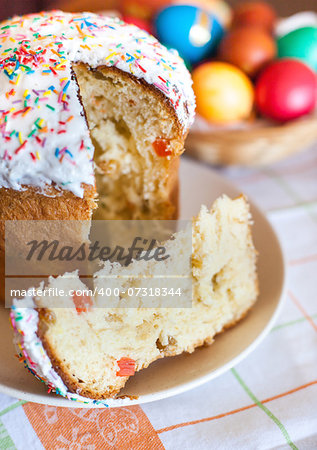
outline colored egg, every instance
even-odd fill
[[[219,57],[223,60],[237,66],[251,77],[255,75],[261,68],[275,57],[276,53],[276,46],[275,41],[271,35],[265,29],[251,26],[241,27],[235,28],[227,34],[221,42],[219,48]]]
[[[304,27],[293,31],[278,39],[277,43],[278,51],[278,57],[282,58],[287,57],[297,58],[308,64],[313,70],[317,71],[317,27]]]
[[[122,18],[123,21],[129,24],[131,24],[135,25],[139,28],[146,31],[151,34],[153,34],[153,28],[151,22],[147,20],[138,18],[133,16],[127,16],[123,15]]]
[[[276,15],[275,11],[272,6],[265,2],[261,1],[252,1],[240,3],[234,10],[233,15],[233,26],[240,25],[251,25],[260,27],[265,29],[269,31],[272,31],[276,21]]]
[[[230,25],[232,18],[232,10],[230,6],[226,2],[222,0],[175,0],[172,4],[188,4],[199,7],[213,14],[224,28],[226,28]]]
[[[212,53],[212,52],[219,42],[223,34],[223,28],[219,23],[216,17],[202,9],[191,5],[173,5],[161,11],[158,15],[155,22],[156,33],[160,41],[166,45],[175,48],[185,60],[191,63],[196,63]]]
[[[249,117],[253,108],[254,93],[253,86],[250,80],[241,70],[230,64],[219,62],[207,62],[197,67],[193,72],[193,86],[196,97],[197,107],[197,112],[206,119],[212,122],[222,124],[238,121]]]
[[[262,72],[257,81],[255,91],[255,95],[256,105],[260,113],[272,119],[279,121],[286,121],[297,118],[314,110],[317,100],[317,80],[314,72],[305,64],[300,61],[293,59],[279,60],[271,64]]]
[[[292,15],[286,18],[280,19],[275,27],[274,32],[277,37],[281,37],[291,32],[300,28],[311,26],[317,27],[317,13],[310,11],[303,11]]]

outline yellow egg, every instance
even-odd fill
[[[253,86],[249,78],[238,68],[230,64],[219,62],[209,62],[203,64],[195,69],[192,74],[197,105],[197,112],[206,119],[215,123],[229,123],[248,118],[252,112],[254,99],[254,91]]]

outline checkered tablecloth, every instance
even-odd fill
[[[284,248],[289,272],[287,301],[275,327],[258,348],[241,363],[225,374],[203,386],[181,395],[145,405],[103,410],[87,410],[59,408],[27,403],[0,394],[0,449],[7,449],[110,449],[242,449],[278,449],[290,447],[294,449],[317,449],[317,147],[282,163],[261,170],[239,169],[222,169],[222,174],[238,186],[266,212],[277,232]]]

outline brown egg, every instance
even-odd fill
[[[272,32],[275,23],[277,18],[276,13],[272,6],[265,2],[259,1],[253,2],[245,2],[238,4],[233,13],[233,26],[242,25],[251,25],[260,27]]]
[[[226,35],[219,46],[219,56],[222,60],[237,66],[247,74],[252,77],[255,76],[260,69],[275,57],[276,53],[276,46],[275,41],[271,35],[266,31],[260,28],[248,26],[244,27],[235,28]]]

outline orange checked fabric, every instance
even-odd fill
[[[29,403],[0,394],[0,449],[37,450],[52,449],[91,450],[125,449],[209,450],[290,449],[317,450],[317,147],[312,149],[277,165],[260,169],[220,169],[221,173],[236,185],[264,210],[280,238],[284,250],[288,274],[287,291],[283,309],[272,330],[262,343],[244,360],[226,373],[194,390],[166,399],[137,406],[107,409],[60,408]]]
[[[57,448],[76,448],[80,449],[99,448],[106,449],[119,448],[123,450],[127,450],[132,448],[143,449],[151,448],[160,450],[164,448],[156,433],[147,417],[139,406],[134,406],[101,410],[95,409],[70,409],[61,407],[45,406],[29,403],[22,406],[28,419],[38,436],[45,449],[54,450]]]

